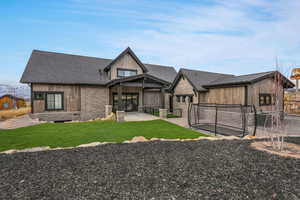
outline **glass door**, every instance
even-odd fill
[[[139,95],[136,93],[123,93],[122,96],[122,101],[123,107],[126,112],[138,111],[138,105]],[[119,94],[115,93],[113,95],[113,110],[116,111],[118,107],[118,95]]]

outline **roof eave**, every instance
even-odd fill
[[[20,83],[27,84],[44,84],[55,85],[53,84],[62,85],[91,85],[100,86],[104,86],[107,84],[105,83],[106,84],[100,83],[85,83],[71,82],[73,83],[69,82],[71,83],[64,82],[66,83],[53,82],[49,82],[33,81],[23,81]]]
[[[112,80],[105,85],[108,87],[110,87],[116,84],[128,81],[132,81],[140,78],[149,78],[159,82],[164,85],[166,86],[171,84],[170,83],[164,80],[158,78],[154,76],[147,74],[140,74],[136,75],[122,78],[120,79],[116,79]]]
[[[203,85],[204,88],[209,88],[207,89],[212,88],[216,88],[229,87],[231,86],[232,87],[234,86],[235,87],[247,85],[252,83],[248,81],[246,82],[239,82],[233,83],[219,84]]]

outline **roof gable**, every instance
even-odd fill
[[[134,59],[136,63],[140,66],[144,73],[148,72],[147,68],[144,65],[135,54],[130,48],[129,46],[128,48],[127,48],[120,54],[107,65],[104,69],[105,72],[109,71],[114,64],[125,55],[128,54]]]
[[[234,75],[217,73],[203,71],[186,69],[182,68],[178,73],[170,89],[172,90],[180,80],[181,76],[184,76],[193,87],[196,91],[207,91],[207,89],[202,86],[212,81],[215,80],[222,78],[228,77],[232,77]]]

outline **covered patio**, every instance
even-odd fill
[[[162,108],[169,107],[169,105],[166,105],[166,99],[168,95],[166,92],[166,89],[169,85],[169,83],[163,80],[157,78],[148,74],[139,74],[139,75],[122,78],[116,79],[112,81],[108,84],[109,90],[109,102],[112,107],[113,111],[139,112],[143,112],[145,107],[149,106],[153,106]]]

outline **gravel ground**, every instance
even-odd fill
[[[214,141],[202,140],[203,141],[179,142],[153,142],[129,144],[112,144],[87,148],[27,153],[20,153],[9,155],[0,154],[0,199],[286,199],[293,200],[300,199],[300,159],[285,158],[252,149],[249,145],[251,141],[231,140]],[[300,144],[300,137],[288,140]]]

